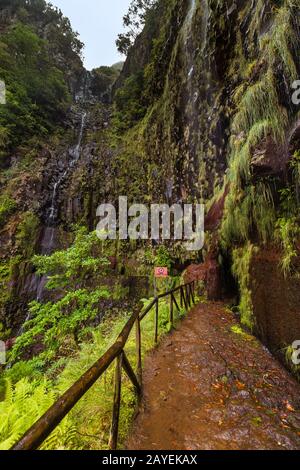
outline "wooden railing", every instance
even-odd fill
[[[31,428],[11,450],[37,450],[41,445],[77,403],[90,389],[111,365],[116,360],[114,388],[114,400],[109,445],[110,449],[116,450],[118,442],[118,433],[121,398],[122,371],[123,369],[134,386],[138,397],[140,398],[142,394],[142,349],[141,322],[155,306],[154,339],[156,345],[158,341],[159,325],[159,303],[162,298],[170,297],[170,323],[173,328],[174,322],[174,306],[179,312],[184,306],[187,312],[195,301],[195,291],[196,281],[191,282],[191,283],[179,286],[168,292],[159,295],[142,311],[136,310],[125,325],[121,333],[115,342],[97,362],[68,390],[51,407]],[[135,325],[136,329],[136,346],[137,368],[135,373],[124,350],[130,334]],[[180,300],[176,299],[176,294],[180,294]]]

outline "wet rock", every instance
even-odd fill
[[[207,294],[209,300],[217,300],[221,298],[222,294],[222,289],[221,272],[220,267],[217,261],[213,260],[208,261],[206,280]]]
[[[223,216],[226,198],[229,192],[229,185],[227,185],[223,193],[220,197],[212,206],[208,212],[207,216],[205,218],[205,230],[208,231],[213,231],[217,229],[220,225]]]
[[[251,163],[254,175],[259,177],[267,175],[268,176],[273,176],[282,174],[285,170],[287,158],[287,153],[285,147],[278,145],[270,135],[257,146],[253,152]]]

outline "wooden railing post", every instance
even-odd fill
[[[142,388],[142,352],[141,335],[141,331],[140,320],[141,319],[137,318],[136,323],[136,350],[137,370],[137,377],[140,385]]]
[[[175,293],[173,294],[172,292],[173,301],[177,309],[178,313],[180,313],[180,308],[176,299],[176,297]]]
[[[18,443],[13,446],[11,450],[37,450],[41,445],[62,420],[73,408],[83,396],[87,393],[100,377],[102,377],[111,365],[116,361],[115,377],[114,384],[114,403],[109,445],[112,450],[117,449],[118,441],[119,421],[121,401],[122,373],[122,366],[133,384],[139,396],[142,394],[142,349],[141,322],[152,309],[155,305],[156,311],[155,341],[158,340],[159,327],[158,329],[159,299],[170,297],[170,322],[173,327],[174,320],[174,304],[180,311],[176,295],[180,291],[180,305],[185,307],[187,311],[191,305],[191,297],[195,303],[195,288],[200,286],[195,281],[189,284],[182,285],[168,292],[159,295],[142,311],[135,311],[125,325],[114,344],[80,377],[41,417],[23,436]],[[134,326],[136,327],[136,350],[137,370],[135,374],[124,352],[124,349]]]
[[[158,335],[159,317],[159,300],[160,299],[156,298],[155,311],[155,335],[154,340],[155,346],[157,345],[158,341]]]
[[[190,300],[190,296],[189,285],[186,285],[186,289],[185,287],[186,293],[186,295],[187,305],[189,309],[191,306]]]
[[[121,396],[122,373],[123,351],[116,359],[115,379],[114,388],[114,399],[112,421],[110,434],[109,445],[110,450],[117,450],[118,441],[119,421],[120,412]]]
[[[183,287],[181,287],[181,290],[184,303],[186,311],[187,309],[188,311],[188,306],[186,297],[185,288]]]
[[[192,307],[192,303],[191,288],[191,284],[188,285],[189,297],[189,304],[190,308]]]
[[[194,280],[191,285],[191,297],[194,304],[195,304],[195,289]]]
[[[135,388],[136,393],[139,399],[140,399],[142,392],[141,386],[135,374],[127,357],[125,352],[123,352],[123,361],[122,365],[128,377],[134,386]]]
[[[174,322],[174,312],[173,297],[171,293],[170,298],[170,323],[172,328],[173,328]]]

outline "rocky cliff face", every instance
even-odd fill
[[[125,132],[117,157],[119,192],[128,186],[129,178],[132,196],[157,202],[202,201],[208,206],[207,230],[214,233],[213,237],[207,234],[207,244],[217,236],[219,243],[218,260],[223,259],[224,269],[231,268],[237,280],[240,294],[240,311],[243,323],[256,330],[274,351],[285,347],[291,343],[290,328],[278,326],[276,314],[281,310],[293,327],[295,339],[300,337],[299,297],[294,295],[299,285],[297,278],[297,239],[299,235],[298,203],[299,107],[292,102],[293,84],[300,74],[299,49],[299,1],[289,1],[184,1],[178,0],[170,2],[158,2],[157,12],[161,27],[149,37],[149,32],[143,33],[131,51],[120,81],[122,89],[116,92],[116,105],[123,113],[123,124],[130,129]],[[122,94],[133,81],[137,84],[134,96],[128,96],[127,103],[136,99],[143,106],[138,117],[126,114]],[[267,271],[272,280],[262,277],[263,267],[261,259],[274,249],[278,255],[269,258]],[[131,156],[130,176],[122,163],[126,161],[126,154]],[[267,300],[273,281],[279,294]],[[261,253],[260,259],[255,258],[257,250]],[[258,290],[264,291],[264,302]],[[286,298],[285,309],[282,304],[282,298]]]
[[[0,233],[3,264],[3,284],[8,290],[2,301],[4,316],[9,327],[18,310],[24,311],[24,304],[39,291],[39,282],[32,270],[30,258],[34,252],[47,253],[55,247],[67,245],[71,223],[80,223],[94,229],[96,208],[100,202],[116,201],[120,195],[127,195],[133,202],[204,202],[207,207],[207,245],[203,253],[194,253],[193,258],[199,260],[204,256],[209,267],[215,266],[215,273],[209,273],[215,284],[214,293],[219,291],[217,276],[223,272],[224,285],[233,285],[232,274],[236,277],[242,322],[259,333],[268,345],[277,350],[289,345],[293,338],[288,327],[277,326],[279,311],[293,327],[294,334],[300,338],[300,327],[297,268],[299,228],[299,106],[292,102],[292,84],[300,75],[300,25],[298,0],[263,1],[259,0],[159,0],[150,15],[143,31],[132,48],[119,78],[114,85],[114,106],[104,105],[91,93],[93,77],[82,71],[70,80],[74,103],[66,118],[63,136],[54,136],[51,143],[35,150],[38,156],[27,172],[21,167],[16,154],[11,161],[18,168],[12,180],[18,211],[12,211]],[[181,254],[175,254],[182,263],[192,260],[181,259]],[[275,289],[278,295],[267,296]]]
[[[108,147],[103,145],[104,140],[98,144],[89,140],[88,132],[101,134],[107,126],[109,111],[102,104],[84,100],[73,105],[67,116],[65,136],[53,139],[36,152],[37,160],[25,171],[17,160],[13,167],[9,188],[14,195],[15,207],[1,229],[1,246],[0,251],[3,269],[3,288],[5,292],[2,304],[2,313],[1,317],[6,329],[15,329],[26,316],[27,304],[30,300],[43,298],[45,279],[38,277],[34,271],[31,261],[32,254],[50,254],[56,249],[67,247],[72,240],[71,231],[73,224],[86,225],[93,229],[99,194],[93,198],[99,182],[94,162],[101,158],[104,166],[108,153]]]

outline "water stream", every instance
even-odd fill
[[[81,117],[81,121],[77,144],[74,148],[69,148],[69,155],[71,158],[67,168],[64,171],[58,178],[54,184],[53,189],[51,202],[51,206],[49,212],[46,222],[46,226],[53,227],[57,222],[58,209],[59,209],[58,191],[61,185],[64,181],[68,175],[71,168],[73,168],[80,158],[82,141],[84,129],[86,121],[87,114],[88,113],[84,112]],[[53,247],[53,243],[54,237],[52,233],[52,236],[47,238],[52,246],[48,246],[48,253]]]
[[[87,112],[82,112],[79,131],[76,146],[69,149],[69,153],[70,159],[67,167],[57,178],[53,187],[51,201],[51,205],[46,218],[46,223],[43,232],[43,234],[40,245],[40,253],[43,255],[50,255],[55,247],[55,238],[57,227],[60,202],[59,197],[59,189],[80,158],[81,152],[81,147],[84,129],[86,124]],[[36,287],[36,300],[39,302],[43,300],[43,296],[45,285],[47,282],[47,276],[44,276],[37,278]],[[30,319],[28,315],[27,320]]]
[[[55,247],[56,226],[58,222],[59,204],[60,206],[59,195],[59,190],[63,182],[64,182],[70,171],[76,164],[80,158],[83,135],[86,122],[87,112],[82,112],[81,119],[77,143],[75,147],[69,149],[69,153],[70,159],[67,168],[59,175],[54,184],[52,192],[51,203],[50,209],[46,218],[46,222],[40,244],[40,254],[45,255],[50,255]],[[43,299],[43,295],[47,281],[47,276],[44,276],[38,277],[37,275],[35,280],[34,280],[36,292],[36,301],[41,302]],[[18,336],[24,332],[24,328],[22,325],[17,335]],[[30,318],[30,312],[28,312],[24,325]]]

